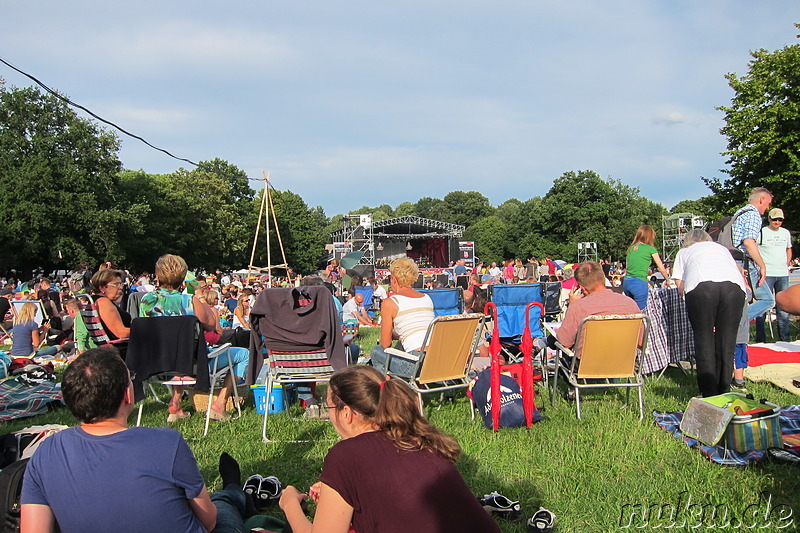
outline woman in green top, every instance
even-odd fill
[[[650,265],[654,262],[667,284],[669,276],[654,245],[656,235],[654,229],[648,225],[643,225],[638,228],[636,235],[628,249],[626,273],[623,282],[623,290],[624,294],[634,299],[641,310],[645,310],[648,294],[648,285],[647,276]]]

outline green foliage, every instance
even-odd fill
[[[324,214],[320,208],[309,208],[300,196],[290,191],[273,190],[271,194],[273,204],[287,263],[297,272],[306,273],[317,269],[317,262],[323,256],[325,243],[329,242],[329,234],[324,232],[326,226],[321,224]],[[278,235],[275,231],[272,217],[269,219],[271,260],[273,264],[279,264],[283,262]],[[266,235],[263,222],[258,240],[256,264],[266,263]]]
[[[459,191],[454,191],[447,194],[444,198],[443,203],[446,210],[446,214],[447,218],[439,220],[467,227],[488,216],[493,214],[494,210],[489,201],[485,196],[478,192],[474,191],[465,192]]]
[[[117,138],[94,123],[78,116],[59,99],[32,88],[10,89],[0,86],[0,190],[0,225],[3,229],[4,246],[0,247],[0,269],[16,268],[26,273],[35,268],[73,267],[80,261],[119,260],[125,258],[117,243],[117,236],[128,217],[142,211],[137,206],[130,206],[130,211],[118,206],[116,174],[121,166],[116,154],[119,147]],[[57,259],[59,250],[63,253],[64,260]]]
[[[536,228],[545,249],[550,254],[569,261],[577,258],[577,243],[582,242],[597,242],[599,257],[617,259],[624,258],[626,249],[640,224],[649,224],[658,229],[661,222],[661,216],[667,212],[663,207],[640,196],[638,188],[630,187],[617,180],[604,180],[594,171],[566,172],[556,180],[550,190],[528,215],[531,227]]]
[[[497,216],[491,215],[480,220],[465,230],[464,235],[464,240],[471,240],[475,242],[475,252],[479,259],[488,263],[495,261],[500,261],[504,257],[507,240],[507,224]]]
[[[726,77],[735,94],[730,105],[717,108],[725,113],[725,125],[720,132],[728,138],[727,151],[723,152],[730,168],[724,171],[731,177],[723,182],[716,178],[703,180],[715,194],[714,206],[719,212],[729,213],[746,203],[748,194],[753,187],[762,186],[769,188],[775,195],[774,205],[785,208],[790,213],[797,213],[800,208],[800,189],[796,186],[800,178],[800,44],[795,44],[772,52],[762,49],[752,52],[747,74],[741,77],[731,72]]]

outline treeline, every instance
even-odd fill
[[[244,171],[220,158],[202,162],[192,170],[181,169],[165,175],[123,169],[117,155],[120,143],[114,134],[78,116],[59,99],[32,88],[7,89],[0,84],[0,223],[6,239],[0,250],[0,272],[16,269],[24,275],[35,269],[72,269],[83,261],[94,265],[106,259],[135,271],[152,270],[157,256],[168,252],[182,255],[193,268],[240,268],[248,265],[263,191],[254,191]],[[488,261],[546,255],[575,260],[578,242],[597,241],[600,257],[621,258],[638,225],[648,223],[659,229],[666,208],[641,196],[638,189],[588,171],[568,172],[556,179],[546,195],[525,200],[513,199],[495,207],[478,191],[453,191],[441,199],[427,197],[397,205],[364,206],[350,213],[373,213],[376,220],[407,215],[414,215],[466,226],[464,238],[476,242],[478,256]],[[273,191],[272,200],[282,240],[274,233],[270,239],[273,263],[282,263],[281,240],[288,264],[299,272],[315,270],[333,231],[341,226],[341,214],[328,218],[321,207],[310,207],[292,191]],[[266,237],[263,223],[254,262],[263,265],[266,255]]]

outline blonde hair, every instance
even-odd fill
[[[215,305],[215,299],[219,298],[217,291],[212,289],[205,292],[205,300],[208,305],[213,306]]]
[[[36,314],[37,306],[33,303],[29,302],[24,304],[16,316],[13,323],[16,325],[19,324],[25,324],[34,320]]]
[[[166,254],[159,258],[155,266],[155,274],[161,286],[170,289],[178,289],[184,281],[187,273],[188,267],[184,259],[178,255]]]
[[[100,288],[106,286],[116,278],[123,279],[123,274],[121,271],[108,268],[95,273],[90,280],[94,291],[99,292]]]
[[[649,225],[641,225],[637,230],[635,237],[631,243],[628,248],[628,253],[636,244],[643,243],[653,246],[655,245],[655,240],[656,234],[654,229]]]
[[[417,281],[419,274],[419,270],[417,265],[414,260],[408,257],[404,257],[396,260],[391,265],[390,270],[392,278],[395,280],[400,287],[410,287]]]

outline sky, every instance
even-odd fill
[[[729,104],[733,95],[725,73],[746,74],[751,50],[773,50],[797,43],[800,3],[796,0],[664,0],[487,1],[321,2],[139,1],[135,2],[0,0],[0,57],[96,113],[180,157],[194,161],[224,158],[258,181],[269,170],[273,187],[298,193],[309,206],[322,206],[328,216],[360,208],[443,196],[454,190],[478,190],[496,206],[513,197],[523,200],[546,194],[554,180],[567,171],[589,170],[640,189],[642,195],[669,208],[680,201],[710,194],[700,177],[725,177],[723,113],[715,107]],[[120,133],[123,167],[161,174],[189,166]],[[0,74],[7,86],[26,87],[34,83],[0,63]]]

